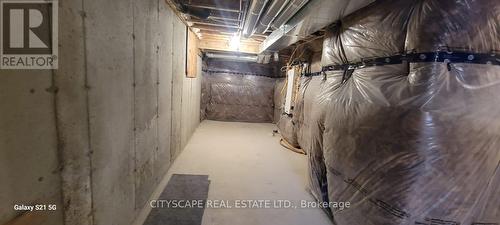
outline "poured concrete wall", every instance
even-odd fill
[[[31,204],[38,202],[61,205],[61,192],[57,146],[57,131],[55,113],[55,100],[54,93],[50,91],[53,84],[53,74],[49,71],[28,71],[24,70],[14,71],[5,71],[0,71],[0,209],[0,225],[21,214],[13,210],[14,204]],[[45,225],[51,224],[56,225],[61,224],[62,218],[62,211],[58,211],[43,219]]]
[[[182,100],[183,78],[180,76],[174,76],[172,79],[172,125],[171,154],[171,158],[175,159],[180,152],[181,148],[181,129],[182,107]],[[185,72],[185,67],[181,66],[185,59],[185,52],[186,50],[185,45],[174,44],[173,47],[173,52],[172,56],[173,64],[173,74],[181,74]],[[186,27],[182,23],[175,21],[173,25],[172,35],[173,43],[182,43],[183,40],[186,40]]]
[[[181,134],[181,148],[183,149],[198,126],[200,122],[201,84],[202,76],[201,74],[202,60],[200,56],[198,56],[197,63],[197,72],[198,70],[197,78],[184,78],[183,81],[182,101]]]
[[[59,70],[50,71],[0,70],[0,187],[0,225],[21,214],[11,209],[15,203],[53,203],[58,205],[58,210],[48,215],[39,225],[90,225],[131,224],[138,213],[146,204],[153,191],[159,184],[174,158],[178,155],[199,123],[200,78],[185,78],[186,27],[163,0],[118,1],[86,0],[60,1],[59,14]],[[197,65],[199,72],[201,78],[201,66]]]

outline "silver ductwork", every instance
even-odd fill
[[[178,11],[191,17],[193,17],[198,18],[202,20],[206,20],[210,15],[210,10],[205,8],[201,8],[194,6],[186,4],[182,1],[178,0],[172,0],[171,2]]]
[[[291,18],[287,23],[275,30],[260,44],[260,52],[269,51],[278,51],[293,44],[309,35],[318,31],[323,28],[356,11],[376,1],[377,0],[310,0],[308,4],[306,5]]]
[[[245,19],[245,22],[243,28],[243,35],[246,39],[247,38],[251,35],[264,8],[268,1],[269,0],[252,0],[252,2]]]
[[[220,53],[205,53],[206,57],[213,59],[218,59],[230,61],[252,62],[257,62],[258,58],[258,56],[256,55],[244,55],[238,54]]]
[[[257,34],[262,34],[266,32],[270,26],[272,22],[276,19],[281,11],[286,7],[290,0],[274,0],[270,5],[266,11],[266,12],[262,14],[258,24],[253,32]]]
[[[310,1],[308,0],[291,0],[283,9],[279,14],[274,20],[271,25],[272,29],[277,29],[287,22],[291,18],[307,3]]]

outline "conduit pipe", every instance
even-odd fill
[[[221,59],[225,60],[234,61],[255,62],[257,62],[257,55],[246,55],[232,54],[214,53],[206,53],[206,56],[209,58]]]
[[[291,45],[313,33],[337,21],[345,16],[370,4],[376,0],[310,0],[307,4],[282,26],[275,30],[261,43],[260,52],[269,51],[273,52],[278,51]],[[275,20],[273,24],[278,23]]]
[[[281,11],[286,7],[290,0],[274,0],[270,5],[264,14],[262,14],[257,26],[253,32],[253,33],[258,34],[262,34],[266,32],[269,28],[271,23],[272,22],[276,19]]]
[[[246,16],[244,25],[243,30],[243,36],[246,38],[250,37],[256,25],[259,18],[262,13],[265,6],[268,2],[268,0],[253,0]]]
[[[291,0],[279,14],[274,20],[271,25],[272,29],[277,29],[284,24],[294,16],[305,4],[309,2],[309,0]]]

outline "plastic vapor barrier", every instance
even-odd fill
[[[274,89],[274,123],[278,123],[279,120],[282,112],[283,111],[284,101],[284,94],[283,96],[282,91],[284,92],[285,79],[279,78],[281,79],[276,79],[276,81]]]
[[[213,120],[228,121],[257,122],[272,122],[274,118],[274,92],[275,78],[261,76],[247,75],[239,75],[232,73],[215,73],[205,72],[202,83],[202,110],[207,119]]]
[[[350,15],[345,19],[340,21],[335,28],[329,31],[328,36],[323,47],[322,64],[325,66],[333,64],[344,64],[348,62],[354,62],[361,61],[362,58],[368,58],[385,56],[389,56],[403,52],[405,44],[406,28],[409,16],[413,7],[411,2],[415,1],[387,0],[383,0],[372,4]]]
[[[449,63],[445,62],[409,62],[372,66],[325,72],[325,76],[303,77],[298,99],[291,120],[296,141],[309,155],[310,192],[320,201],[331,202],[350,202],[351,207],[342,209],[332,208],[327,209],[337,225],[363,224],[368,225],[444,224],[449,225],[500,224],[500,119],[500,66],[496,65],[464,63]],[[367,58],[382,57],[411,52],[462,51],[473,53],[497,53],[500,48],[500,3],[496,0],[421,0],[407,1],[381,0],[348,16],[330,30],[325,38],[322,61],[323,66],[347,64],[362,61]]]

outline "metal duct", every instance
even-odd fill
[[[223,60],[234,61],[253,62],[257,62],[258,55],[241,55],[233,54],[215,53],[206,53],[205,55],[209,58],[221,59]]]
[[[268,8],[264,14],[262,14],[258,24],[253,32],[253,33],[262,34],[266,32],[266,31],[269,27],[271,23],[287,5],[290,0],[274,0]]]
[[[210,11],[209,9],[199,8],[194,7],[190,5],[186,5],[186,4],[178,0],[177,0],[172,1],[172,2],[177,10],[182,13],[193,17],[198,18],[202,20],[206,20],[210,15]]]
[[[201,9],[190,7],[188,5],[186,13],[191,16],[198,18],[202,20],[207,20],[210,15],[210,10],[205,9]]]
[[[357,10],[358,10],[376,1],[374,0],[310,0],[308,4],[306,5],[298,12],[285,24],[272,32],[260,46],[260,51],[278,51],[293,44],[307,36],[333,23]]]
[[[244,25],[243,30],[243,35],[246,39],[247,38],[251,35],[263,10],[265,5],[267,4],[268,0],[253,0],[246,16]]]
[[[305,4],[309,2],[309,0],[291,0],[275,19],[272,23],[271,26],[273,29],[277,29],[283,25],[284,24],[298,12]]]

